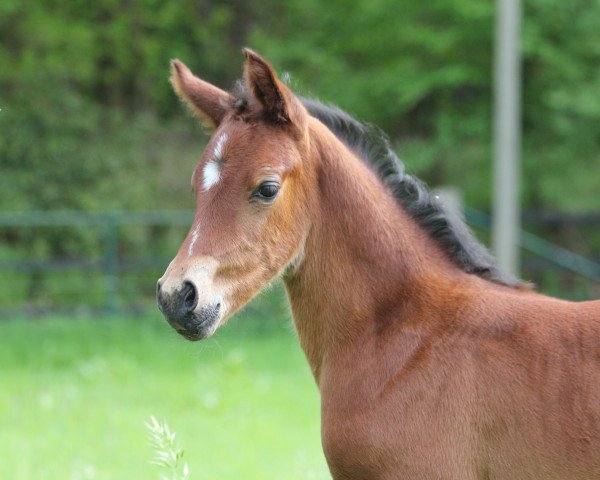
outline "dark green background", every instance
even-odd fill
[[[488,0],[330,0],[178,1],[136,0],[122,1],[44,0],[40,1],[4,0],[0,4],[0,211],[55,210],[148,210],[193,208],[188,179],[206,138],[199,127],[186,116],[168,85],[169,60],[177,56],[202,77],[228,89],[242,73],[241,47],[248,45],[269,59],[280,73],[289,72],[291,86],[301,93],[338,105],[361,119],[381,126],[389,135],[409,170],[433,185],[454,185],[462,190],[467,205],[489,212],[491,199],[491,125],[493,46],[495,2]],[[600,259],[600,41],[600,0],[525,0],[522,39],[523,75],[523,172],[521,197],[526,227],[590,258]],[[4,257],[68,258],[101,255],[98,232],[88,229],[12,229],[0,229],[1,253]],[[163,241],[167,233],[152,229],[143,232],[127,231],[120,236],[119,253],[137,252],[157,239]],[[179,232],[172,243],[151,247],[171,256],[184,232]],[[594,221],[579,221],[589,213]]]

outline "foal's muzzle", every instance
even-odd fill
[[[221,303],[205,305],[198,307],[198,293],[192,282],[184,282],[181,289],[175,290],[168,294],[162,291],[160,280],[157,285],[157,300],[158,306],[168,322],[176,331],[189,340],[199,340],[208,337],[214,330],[214,325],[218,321],[221,311]]]

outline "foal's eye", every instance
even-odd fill
[[[268,181],[262,183],[254,192],[253,196],[265,201],[270,201],[274,199],[278,192],[280,187],[278,183],[272,181]]]

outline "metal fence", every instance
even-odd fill
[[[91,309],[111,313],[137,305],[147,304],[153,293],[156,280],[174,255],[193,217],[193,211],[153,211],[92,213],[88,212],[55,211],[51,212],[34,212],[0,213],[0,233],[5,233],[4,237],[11,237],[10,233],[52,228],[58,228],[64,231],[65,238],[80,230],[92,230],[95,241],[91,253],[73,256],[55,255],[19,255],[18,249],[12,248],[9,241],[0,254],[0,315],[12,314],[16,311],[47,311],[60,310],[64,307],[88,305]],[[13,281],[17,278],[29,278],[57,274],[64,279],[66,272],[83,272],[82,281],[93,283],[95,301],[87,303],[83,295],[77,302],[61,302],[60,277],[52,282],[58,285],[58,292],[54,292],[54,298],[40,307],[38,302],[26,297],[21,304],[5,300],[16,294],[9,284],[23,285]],[[125,229],[130,231],[135,228],[149,229],[157,227],[176,231],[170,247],[158,250],[146,247],[153,239],[148,240],[140,251],[123,250],[123,238],[127,236]],[[137,292],[124,291],[120,288],[124,273],[146,273]],[[145,232],[145,237],[151,237],[152,233]]]
[[[102,213],[66,212],[40,212],[0,213],[0,316],[57,311],[77,308],[108,313],[152,305],[156,279],[160,276],[177,250],[193,218],[193,211],[106,212]],[[536,235],[523,231],[520,236],[523,258],[524,278],[534,278],[542,291],[568,298],[582,299],[600,296],[600,263],[553,244]],[[467,208],[465,214],[468,223],[484,236],[489,235],[490,219],[485,213]],[[48,252],[37,252],[35,248],[35,236],[48,234],[48,229],[55,229],[55,250]],[[69,253],[68,248],[61,254],[61,243],[75,237],[74,243],[84,241],[86,233],[90,239],[87,251],[83,249],[77,254]]]
[[[541,237],[521,229],[519,239],[520,247],[524,250],[532,254],[554,266],[569,272],[580,275],[584,278],[596,283],[600,283],[600,263],[589,259],[567,249],[554,244]],[[467,220],[470,225],[489,230],[491,227],[491,217],[480,211],[466,207],[465,214]]]

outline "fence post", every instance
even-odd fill
[[[114,214],[109,213],[104,216],[104,244],[103,261],[104,287],[104,308],[110,314],[114,314],[118,309],[118,255],[117,220]]]
[[[520,48],[522,9],[522,0],[497,0],[496,26],[496,44],[494,78],[494,133],[493,144],[494,154],[493,169],[493,184],[494,192],[492,237],[493,249],[498,261],[499,266],[514,275],[519,276],[520,264],[519,234],[520,228],[520,191],[519,187],[520,175],[521,137],[521,63]]]

